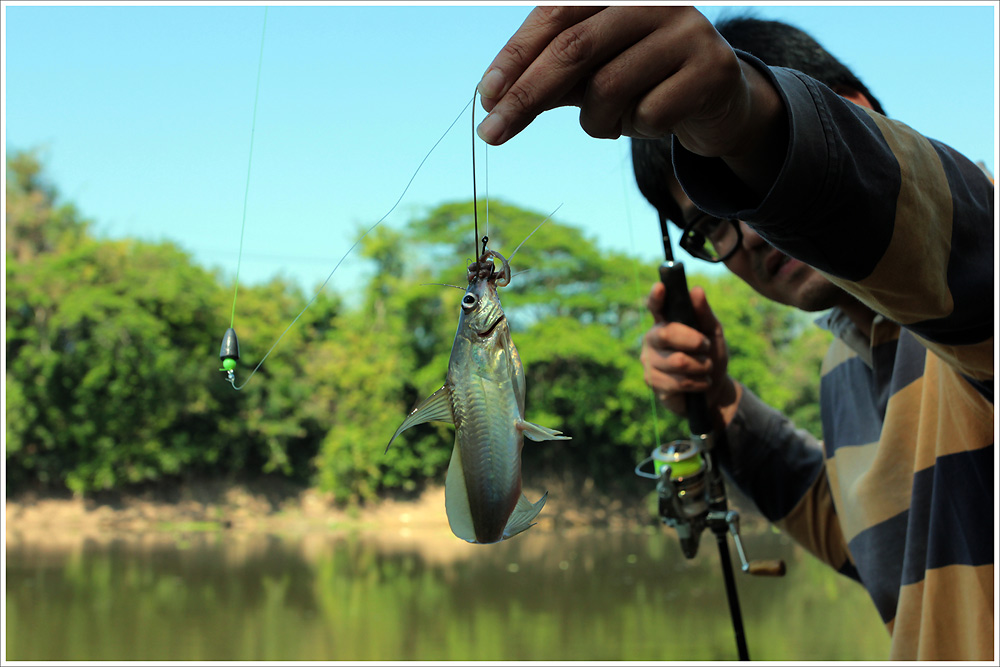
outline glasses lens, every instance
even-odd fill
[[[711,262],[719,262],[728,258],[736,249],[740,241],[740,235],[737,221],[720,219],[709,216],[702,216],[696,220],[684,230],[681,242],[682,247],[693,256]]]

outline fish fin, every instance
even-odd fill
[[[535,424],[522,420],[518,420],[515,424],[517,428],[523,432],[525,436],[534,441],[559,440],[567,440],[572,437],[562,435],[562,432]]]
[[[445,489],[446,513],[452,532],[458,537],[468,542],[477,543],[471,511],[469,504],[466,486],[459,449],[457,443],[453,450],[447,473]]]
[[[446,385],[442,387],[420,403],[409,413],[393,435],[386,447],[386,453],[392,443],[399,434],[411,427],[425,422],[436,421],[454,423],[450,392]]]
[[[547,491],[537,502],[532,503],[522,494],[518,500],[517,504],[508,521],[503,533],[503,539],[508,539],[526,530],[535,524],[532,522],[540,512],[547,498]]]

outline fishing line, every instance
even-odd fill
[[[472,148],[471,152],[472,158],[473,201],[474,211],[475,257],[479,257],[479,249],[478,220],[477,216],[478,210],[478,203],[476,195],[476,168],[475,149],[477,137],[475,118],[475,108],[474,104],[478,87],[472,98],[473,107],[471,115],[472,129]],[[485,213],[485,233],[483,239],[483,252],[485,252],[489,234],[489,200],[488,187],[489,183],[488,168],[488,145],[484,141],[483,156],[484,169]]]
[[[220,355],[223,360],[223,370],[227,371],[227,379],[235,390],[241,390],[251,379],[287,333],[316,300],[323,291],[339,267],[351,252],[380,224],[396,209],[429,157],[457,123],[474,101],[474,96],[463,108],[422,159],[398,198],[389,210],[373,224],[353,243],[336,264],[313,296],[274,342],[240,386],[236,384],[234,372],[235,367],[235,360],[239,358],[235,332],[231,326],[224,336]],[[233,361],[234,363],[227,365],[227,361]]]
[[[230,329],[234,326],[236,306],[243,249],[248,197],[250,182],[254,141],[256,118],[257,112],[265,41],[268,7],[265,6],[264,11],[263,25],[261,35],[252,119],[250,143],[247,172],[243,205],[240,240],[236,273],[234,283],[234,291],[232,307]]]
[[[511,261],[516,253],[533,234],[538,231],[538,229],[554,216],[556,212],[560,209],[563,204],[561,202],[552,212],[535,227],[515,249],[508,258],[508,262]]]
[[[476,92],[474,92],[471,103],[473,105],[471,115],[472,130],[471,137],[472,177],[473,211],[474,211],[474,258],[479,258],[478,211],[478,204],[476,194],[476,172],[475,149],[476,142],[475,119],[475,104]],[[484,238],[483,247],[483,252],[485,252],[486,240]]]
[[[624,159],[619,161],[619,171],[621,178],[625,218],[626,220],[631,250],[633,255],[637,259],[633,262],[634,282],[636,294],[641,296],[642,291],[639,274],[639,261],[634,238],[631,212],[629,204],[627,180],[622,165]],[[655,395],[652,388],[648,386],[648,391],[653,427],[653,433],[657,451],[661,445],[658,423],[657,406]]]
[[[486,205],[485,212],[486,216],[485,225],[485,235],[488,239],[489,233],[489,181],[488,168],[489,162],[488,157],[489,149],[488,151],[489,145],[484,142],[483,147],[484,181],[485,180],[484,188],[485,204]],[[473,117],[475,112],[473,107]]]

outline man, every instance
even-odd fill
[[[810,68],[797,54],[809,53],[839,64],[817,46],[769,53],[768,45],[804,45],[802,34],[786,27],[765,26],[765,39],[753,38],[761,23],[728,26],[735,46],[758,52],[766,63],[731,47],[706,19],[689,7],[536,8],[492,64],[479,87],[489,114],[479,132],[491,144],[506,141],[545,109],[570,103],[581,107],[580,124],[595,137],[633,136],[637,182],[659,212],[685,228],[684,242],[693,254],[720,261],[764,296],[808,311],[830,310],[825,322],[837,336],[825,361],[821,381],[823,448],[727,375],[725,340],[702,290],[691,290],[700,330],[661,320],[662,286],[652,289],[649,306],[658,320],[645,339],[642,357],[648,383],[669,408],[683,412],[683,391],[705,391],[716,418],[726,428],[728,451],[719,453],[732,479],[752,497],[763,513],[830,565],[865,584],[892,636],[891,657],[903,659],[994,659],[993,249],[994,189],[981,170],[959,154],[880,114],[878,103],[857,80],[821,82],[780,65]]]

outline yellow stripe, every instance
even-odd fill
[[[837,505],[845,540],[849,542],[865,529],[895,516],[909,508],[912,485],[913,473],[901,451],[893,447],[882,447],[876,442],[865,445],[839,448],[828,464],[836,470],[835,476],[838,487],[836,496],[846,500]]]
[[[920,377],[890,397],[879,441],[863,445],[840,447],[826,464],[836,482],[835,496],[845,538],[848,542],[865,529],[906,511],[910,505],[914,469],[911,465],[917,448],[920,429],[920,411],[924,380]]]
[[[987,447],[993,445],[994,406],[953,370],[933,354],[927,354],[920,396],[912,396],[903,390],[896,393],[889,401],[889,412],[894,413],[893,409],[897,401],[921,401],[913,404],[919,412],[918,427],[912,437],[918,440],[913,463],[913,473],[933,466],[938,458],[947,455]],[[883,433],[893,433],[892,429],[898,429],[906,439],[911,437],[904,418],[891,422],[887,420]]]
[[[849,360],[857,357],[857,355],[851,348],[838,338],[835,338],[829,346],[821,366],[821,376],[825,376],[831,371],[840,365]]]
[[[889,626],[892,636],[891,660],[995,660],[994,629],[994,565],[979,566],[957,565],[927,570],[923,581],[901,587],[896,617]]]
[[[811,553],[838,570],[847,562],[852,561],[833,504],[829,482],[825,474],[821,473],[814,483],[792,511],[783,519],[775,523],[777,527],[791,536]]]
[[[953,217],[951,194],[943,166],[929,140],[902,124],[872,112],[872,118],[898,161],[901,171],[901,186],[897,197],[894,230],[888,248],[870,276],[858,282],[830,278],[877,311],[904,325],[929,319],[941,318],[951,313],[954,305],[947,283],[947,268],[951,244]]]
[[[896,392],[889,400],[879,442],[838,448],[827,464],[833,495],[843,527],[844,536],[849,542],[862,531],[907,510],[910,506],[913,474],[934,466],[939,457],[989,446],[993,443],[994,406],[933,354],[928,354],[924,375]]]

